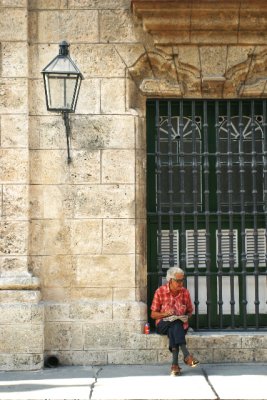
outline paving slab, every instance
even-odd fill
[[[193,399],[200,400],[212,400],[217,398],[217,397],[208,383],[200,367],[192,369],[185,366],[182,375],[178,377],[170,376],[170,365],[164,365],[114,366],[108,365],[99,372],[92,394],[92,400],[135,400],[144,399],[148,400],[153,399],[178,399],[189,400]]]
[[[39,371],[11,372],[0,372],[0,400],[6,400],[10,399],[15,400],[42,400],[46,399],[55,400],[74,400],[72,399],[87,400],[90,398],[91,387],[95,381],[95,377],[96,371],[94,367],[89,366],[89,367],[76,366],[74,367],[61,367],[53,369],[46,369]]]
[[[17,372],[0,372],[0,400],[112,400],[199,400],[267,400],[267,363],[235,364],[202,364],[193,369],[183,365],[182,375],[178,377],[169,376],[170,365],[119,365],[58,367],[54,369],[46,369],[39,371]]]
[[[203,367],[210,383],[213,389],[217,394],[219,399],[228,400],[238,399],[239,400],[267,400],[267,363],[263,364],[258,364],[252,363],[250,364],[240,364],[208,365]]]

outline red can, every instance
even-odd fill
[[[149,323],[146,323],[144,327],[144,333],[146,334],[150,334],[150,327]]]

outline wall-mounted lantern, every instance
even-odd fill
[[[71,163],[70,150],[70,132],[69,113],[75,112],[77,102],[82,79],[84,79],[82,74],[69,55],[69,45],[66,41],[62,41],[59,45],[59,53],[42,71],[44,81],[45,91],[47,110],[54,112],[61,112],[64,120],[66,131],[68,158],[68,163]]]

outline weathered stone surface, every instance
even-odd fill
[[[213,9],[207,9],[201,10],[197,8],[192,8],[192,12],[190,15],[190,28],[192,31],[196,30],[202,30],[206,31],[211,30],[225,31],[229,30],[236,31],[238,26],[239,20],[239,10],[234,6],[235,9],[232,9],[230,13],[228,9],[221,10]],[[223,35],[223,32],[220,33]]]
[[[136,293],[135,288],[113,288],[113,300],[116,301],[129,301],[140,300],[136,297]]]
[[[70,253],[70,226],[63,221],[57,220],[49,220],[37,221],[33,220],[31,223],[30,232],[30,240],[29,245],[31,254],[46,255],[58,255],[66,253]]]
[[[31,78],[42,79],[42,75],[41,72],[54,57],[58,54],[59,50],[59,42],[57,43],[31,43],[28,50],[29,52],[29,74]],[[29,24],[33,25],[37,23],[37,19],[38,13],[29,13]],[[74,59],[72,52],[72,47],[70,44],[69,50],[72,58]],[[38,1],[40,0],[35,0]]]
[[[84,366],[93,365],[106,365],[108,361],[107,358],[107,352],[105,351],[83,351],[77,350],[75,351],[57,351],[57,355],[59,356],[60,363],[63,365],[86,365]]]
[[[145,218],[146,208],[146,185],[142,183],[139,183],[138,187],[137,185],[136,196],[136,218],[140,218],[141,219]]]
[[[100,79],[94,78],[96,79],[87,79],[83,81],[81,87],[78,101],[76,111],[77,113],[86,114],[99,114],[100,112]]]
[[[115,44],[115,48],[120,56],[122,60],[123,60],[127,67],[131,67],[145,52],[144,44],[138,43],[135,44],[133,43],[129,44]]]
[[[19,77],[23,77],[27,76],[28,72],[28,61],[27,54],[28,48],[27,43],[23,42],[16,43],[12,42],[5,42],[1,44],[2,64],[2,77],[12,77],[14,78]]]
[[[112,319],[113,315],[112,303],[91,301],[81,301],[70,304],[70,318],[74,320],[83,321],[98,322],[103,321],[107,322]]]
[[[6,6],[7,8],[3,8],[1,9],[0,28],[0,42],[9,41],[27,41],[27,13],[25,9],[21,9],[9,8],[8,7],[8,4],[3,4],[4,7]],[[15,4],[15,7],[19,5]],[[13,3],[12,6],[13,8]]]
[[[126,66],[113,45],[109,44],[100,44],[90,45],[71,45],[71,53],[76,59],[80,69],[84,73],[85,78],[110,77],[125,77],[125,70]]]
[[[3,213],[3,199],[2,201],[3,197],[2,195],[3,191],[3,187],[4,186],[0,185],[0,199],[1,197],[0,204],[0,217],[2,217]]]
[[[137,343],[138,341],[142,340],[141,335],[133,335],[133,333],[136,329],[136,324],[132,321],[124,322],[123,329],[121,329],[121,322],[112,322],[107,321],[104,325],[101,321],[101,323],[88,323],[84,325],[84,349],[87,350],[93,349],[97,350],[105,348],[115,348],[119,349],[124,348],[141,348]]]
[[[0,182],[3,183],[20,183],[20,184],[28,182],[28,150],[10,149],[0,149]],[[16,162],[13,161],[16,160]]]
[[[72,186],[64,185],[30,185],[30,216],[35,219],[38,218],[44,219],[51,218],[71,218],[73,214],[73,195]]]
[[[0,324],[9,324],[11,323],[16,324],[37,323],[43,323],[44,316],[43,313],[43,307],[38,305],[31,305],[24,303],[17,302],[13,303],[1,304],[0,307],[1,314],[0,320]]]
[[[144,117],[144,116],[146,112],[146,98],[136,85],[132,78],[131,77],[129,71],[127,71],[126,86],[126,110],[132,114],[136,116]]]
[[[67,180],[68,170],[68,166],[65,160],[66,158],[66,150],[41,151],[43,150],[34,151],[36,150],[30,152],[30,176],[32,184],[56,184],[65,183]]]
[[[1,290],[35,290],[39,289],[40,283],[37,277],[32,277],[30,273],[25,271],[25,273],[23,274],[18,275],[14,273],[13,275],[0,277],[0,286]]]
[[[60,302],[64,302],[66,298],[70,299],[70,288],[68,287],[51,287],[53,288],[47,287],[42,287],[42,299],[45,301]]]
[[[141,302],[113,302],[112,306],[113,310],[112,314],[114,320],[125,320],[132,321],[136,320],[140,321],[141,320],[145,321],[147,318],[147,305]]]
[[[69,7],[71,8],[84,9],[82,8],[97,9],[109,9],[130,8],[130,0],[115,0],[117,1],[111,0],[69,0]]]
[[[30,303],[34,304],[38,303],[41,299],[40,292],[39,290],[21,290],[17,289],[11,290],[5,290],[1,289],[0,292],[0,302],[3,303],[15,303],[13,302],[22,303]]]
[[[57,116],[29,117],[29,145],[30,149],[34,150],[39,149],[63,149],[66,145],[66,137],[64,123],[63,119],[56,115]],[[69,122],[72,126],[72,117]]]
[[[22,78],[0,78],[0,113],[6,114],[19,113],[19,114],[27,112],[27,96],[24,95],[27,93],[27,83],[26,79]]]
[[[3,7],[27,7],[27,0],[0,0],[0,6]]]
[[[165,12],[164,15],[164,19],[162,18],[162,14],[158,12],[153,13],[153,15],[148,15],[144,16],[143,21],[143,26],[146,31],[154,31],[165,30],[176,31],[178,35],[180,30],[190,30],[191,22],[191,18],[192,14],[190,9],[184,9],[180,9],[178,13],[173,13],[173,11]]]
[[[3,209],[2,214],[3,218],[7,220],[14,219],[18,220],[23,218],[24,220],[28,218],[29,205],[28,204],[28,186],[24,185],[3,185]]]
[[[227,341],[224,335],[210,335],[201,336],[203,335],[198,336],[192,335],[188,336],[188,342],[191,347],[196,348],[218,348],[222,349],[225,347],[234,348],[239,349],[237,348],[241,348],[241,337],[238,335],[234,335],[228,334],[227,337]]]
[[[116,289],[109,288],[105,288],[105,291],[101,288],[90,288],[84,287],[80,288],[73,287],[70,291],[70,298],[74,300],[74,301],[78,300],[82,300],[84,301],[88,300],[95,301],[104,301],[111,302],[113,298],[116,300],[115,295],[113,295],[113,291]]]
[[[134,118],[130,115],[123,116],[113,115],[110,116],[106,115],[100,115],[94,116],[85,117],[77,116],[73,118],[72,129],[72,143],[74,148],[84,148],[89,150],[118,148],[125,149],[133,149],[135,145],[134,136],[135,125]]]
[[[46,322],[45,327],[45,351],[54,350],[83,350],[83,344],[82,325],[81,323],[59,322]]]
[[[233,351],[229,351],[229,347],[224,349],[214,349],[213,352],[214,356],[213,361],[216,362],[232,362],[230,363],[237,362],[250,362],[255,359],[254,358],[254,351],[251,349],[237,349],[233,348]]]
[[[29,5],[29,9],[31,10],[40,9],[38,10],[45,9],[63,9],[68,7],[68,0],[30,0]]]
[[[29,268],[35,276],[39,277],[42,283],[42,286],[46,288],[49,287],[59,288],[70,287],[74,279],[75,275],[75,270],[73,264],[72,257],[68,255],[56,255],[54,256],[31,256]]]
[[[109,219],[103,221],[103,254],[116,254],[135,253],[135,224],[134,220],[130,219]]]
[[[259,28],[266,25],[266,5],[263,1],[253,2],[253,8],[248,8],[246,2],[239,3],[226,1],[212,2],[169,2],[167,8],[165,1],[155,1],[151,2],[134,2],[133,7],[133,12],[142,20],[144,28],[153,35],[155,44],[162,43],[170,45],[178,42],[182,43],[207,43],[211,44],[218,43],[241,43],[245,44],[249,43],[249,35],[254,44],[258,43],[255,32],[265,32]]]
[[[254,46],[228,46],[227,51],[227,63],[226,70],[230,72],[233,67],[238,68],[238,66],[241,67],[243,63],[247,63],[250,64],[250,57],[254,52],[255,49]]]
[[[137,254],[136,257],[136,286],[139,288],[145,288],[147,285],[147,273],[145,272],[146,258],[145,254]],[[145,297],[141,297],[142,301],[147,301],[147,298]]]
[[[65,321],[65,322],[70,320],[69,314],[70,310],[70,306],[69,304],[61,303],[56,303],[46,302],[44,305],[44,315],[45,321],[50,321],[48,322],[55,321]]]
[[[102,220],[95,220],[89,219],[91,220],[72,220],[70,223],[71,245],[72,250],[72,254],[80,254],[78,255],[87,254],[100,254],[102,246]]]
[[[252,349],[256,348],[261,349],[267,349],[267,336],[265,335],[257,334],[253,334],[255,335],[243,336],[241,341],[242,345],[242,348],[248,348]]]
[[[111,364],[142,364],[157,363],[157,353],[153,350],[117,350],[115,351],[109,351],[108,354],[108,363]]]
[[[41,220],[37,221],[32,221],[31,226],[30,239],[30,248],[32,254],[49,255],[56,255],[72,253],[73,254],[99,254],[101,249],[102,223],[100,220],[81,220],[65,221],[65,222],[58,220]],[[48,271],[43,271],[44,275],[48,273]],[[60,263],[60,259],[58,259],[59,265]],[[42,277],[46,281],[45,276]]]
[[[179,46],[174,49],[175,53],[177,53],[177,60],[180,64],[179,68],[186,68],[186,65],[187,66],[192,69],[192,74],[194,70],[196,75],[200,75],[199,71],[201,70],[200,58],[199,47],[197,46]]]
[[[104,150],[102,153],[102,183],[109,183],[113,184],[116,183],[120,184],[123,183],[127,184],[135,182],[135,152],[132,150]]]
[[[267,349],[256,349],[254,352],[254,360],[257,362],[267,362]]]
[[[147,245],[146,236],[146,231],[147,227],[146,220],[145,218],[143,219],[138,219],[136,222],[136,253],[139,254],[146,254]]]
[[[91,276],[94,276],[94,287],[101,287],[105,288],[116,287],[135,287],[135,282],[134,265],[135,257],[132,255],[94,255],[90,256],[77,256],[76,263],[76,279],[75,284],[81,287],[90,287]]]
[[[67,150],[53,150],[49,151],[45,150],[31,150],[30,156],[31,184],[52,184],[73,183],[77,184],[100,183],[100,151],[80,150],[73,150],[71,154],[72,162],[68,165],[66,161],[67,154]]]
[[[19,254],[22,255],[26,254],[28,245],[28,223],[23,221],[8,222],[4,222],[0,221],[0,255],[15,255]]]
[[[0,275],[3,276],[14,276],[14,274],[17,276],[21,276],[26,275],[24,274],[28,272],[27,263],[28,259],[26,255],[24,256],[1,256],[0,259]]]
[[[2,353],[4,354],[0,354],[0,370],[9,371],[24,371],[37,370],[42,368],[43,366],[43,354],[10,354]]]
[[[28,148],[28,119],[27,115],[2,115],[0,120],[1,136],[1,148]]]
[[[105,114],[121,114],[125,113],[125,79],[113,78],[109,79],[101,79],[101,112]]]
[[[131,12],[127,10],[104,10],[100,12],[100,42],[134,42],[139,41],[140,35],[142,36],[143,33],[141,28],[138,29],[139,21],[134,22],[133,18],[131,16]]]
[[[76,188],[74,208],[74,218],[134,218],[134,185],[99,185],[83,186],[77,185]],[[96,204],[95,199],[99,199]]]
[[[204,77],[208,76],[223,77],[225,73],[226,69],[227,51],[227,46],[200,46],[200,59],[202,70],[202,74]],[[212,64],[211,62],[212,59]]]
[[[63,38],[68,41],[75,42],[98,42],[98,12],[94,10],[51,10],[46,11],[39,11],[37,15],[36,11],[30,11],[30,17],[33,22],[37,18],[37,22],[30,25],[30,35],[33,42],[40,42],[59,43]]]
[[[16,324],[4,325],[0,324],[0,353],[38,353],[43,354],[43,324]]]

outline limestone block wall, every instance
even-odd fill
[[[29,160],[28,137],[28,19],[27,4],[25,0],[7,1],[0,5],[0,369],[8,370],[15,369],[33,369],[40,368],[43,364],[44,343],[43,338],[43,308],[40,302],[39,281],[28,272],[28,247],[29,224]]]
[[[108,361],[109,351],[124,348],[130,348],[142,331],[147,316],[146,297],[146,257],[145,188],[144,184],[145,168],[145,144],[144,119],[131,106],[127,67],[133,63],[145,49],[140,43],[143,32],[139,23],[135,25],[128,0],[111,1],[107,0],[95,1],[57,1],[28,1],[29,37],[29,165],[29,198],[30,206],[29,255],[31,273],[40,279],[42,298],[45,311],[45,354],[58,354],[62,363],[77,364],[104,363]],[[71,147],[72,163],[68,165],[64,124],[60,114],[47,113],[41,71],[58,52],[58,43],[66,39],[70,44],[70,54],[84,75],[76,111],[70,118],[72,136]]]
[[[193,43],[179,35],[173,45],[168,34],[157,39],[145,21],[132,13],[130,0],[5,0],[0,3],[0,296],[0,369],[33,369],[42,367],[44,354],[57,354],[62,364],[149,363],[169,361],[166,339],[155,335],[142,335],[143,325],[147,318],[146,291],[146,156],[145,101],[147,97],[215,98],[260,97],[266,94],[266,47],[263,41],[257,44],[257,36],[242,34],[242,41],[225,42],[221,34],[210,46],[213,35],[204,32]],[[58,52],[58,43],[63,40],[70,42],[70,54],[84,75],[76,112],[71,117],[71,149],[72,163],[68,165],[64,123],[60,114],[47,113],[41,71]],[[202,361],[227,361],[229,337],[207,338],[195,334],[189,337],[189,345]],[[234,337],[231,343],[238,361],[261,361],[266,358],[266,339],[255,335],[250,337]]]

